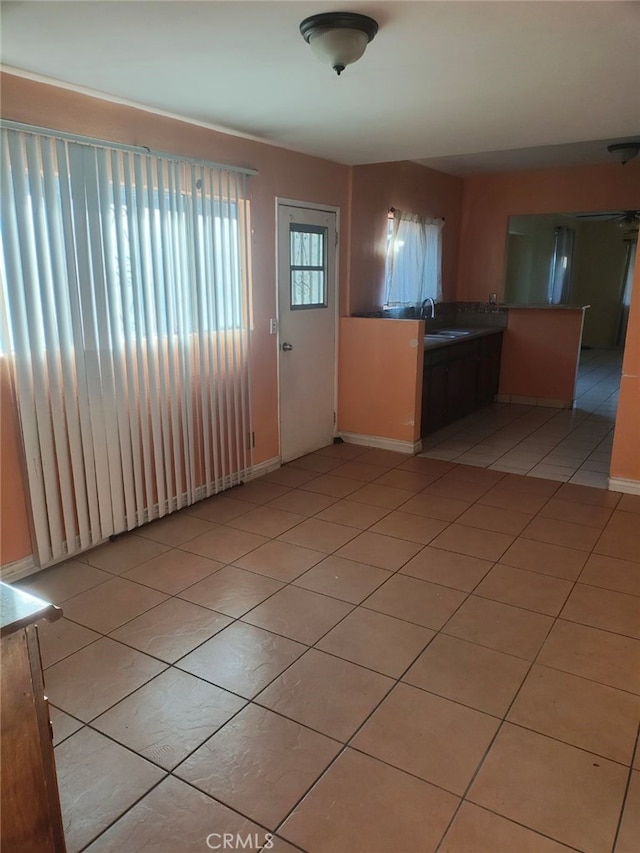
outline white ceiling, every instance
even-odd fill
[[[607,143],[640,137],[640,2],[565,0],[561,2],[498,2],[443,0],[439,2],[341,2],[244,2],[209,2],[205,0],[114,2],[31,2],[2,2],[2,61],[7,70],[19,69],[69,84],[347,164],[403,160],[414,160],[454,174],[507,169],[608,162]],[[348,9],[373,16],[381,28],[362,59],[338,77],[316,59],[298,31],[300,21],[310,13]]]

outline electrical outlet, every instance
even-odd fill
[[[276,335],[277,333],[277,320],[275,319],[270,319],[269,331],[270,335]]]
[[[497,302],[497,295],[495,292],[491,292],[490,294],[489,292],[489,304],[496,304]]]

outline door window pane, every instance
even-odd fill
[[[290,257],[291,309],[319,308],[327,306],[326,289],[326,246],[327,228],[290,223]]]

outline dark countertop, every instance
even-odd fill
[[[0,582],[0,636],[6,636],[43,618],[54,621],[62,617],[62,609],[46,601],[5,583]]]
[[[511,310],[584,310],[591,307],[590,305],[572,304],[557,304],[541,303],[539,304],[508,304],[504,307]]]

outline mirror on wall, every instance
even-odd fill
[[[623,346],[626,328],[640,221],[640,211],[621,211],[528,215],[514,215],[509,218],[505,274],[504,303],[515,305],[567,304],[591,306],[586,313],[583,340],[584,346],[601,347]]]

